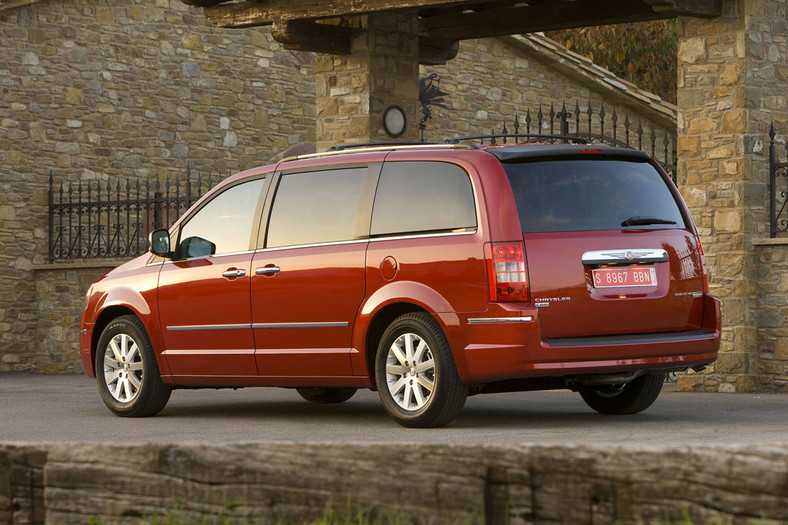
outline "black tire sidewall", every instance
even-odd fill
[[[334,404],[341,403],[348,400],[356,393],[357,389],[353,387],[308,387],[304,388],[297,388],[296,390],[303,399],[311,403],[320,404]]]
[[[599,393],[599,389],[593,388],[584,388],[579,391],[586,404],[599,413],[610,415],[629,415],[641,412],[651,406],[660,393],[667,374],[661,373],[649,373],[641,376],[626,384],[618,394],[613,396],[607,396]]]
[[[149,338],[138,318],[134,316],[122,316],[111,321],[104,329],[99,339],[95,356],[95,366],[97,383],[102,400],[113,413],[120,416],[142,416],[153,415],[151,411],[153,405],[162,404],[155,412],[161,410],[169,397],[169,388],[162,385],[158,368]],[[125,334],[132,338],[139,349],[142,362],[142,382],[138,394],[132,401],[124,403],[117,400],[110,392],[104,377],[104,360],[107,347],[110,341],[119,334]],[[161,398],[166,397],[161,404]]]
[[[415,313],[402,315],[389,325],[381,338],[376,357],[375,372],[376,383],[382,403],[389,414],[400,424],[407,427],[423,427],[432,426],[435,421],[440,418],[446,404],[451,402],[450,396],[457,394],[445,385],[449,382],[449,376],[456,378],[457,374],[450,348],[437,322],[428,314]],[[414,411],[405,410],[395,401],[389,390],[386,375],[386,363],[389,350],[394,341],[405,333],[413,333],[425,340],[430,349],[435,364],[434,373],[434,387],[430,399],[421,409]]]

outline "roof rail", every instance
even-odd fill
[[[575,136],[561,135],[537,134],[486,134],[484,135],[480,135],[459,137],[445,140],[444,143],[449,144],[458,144],[465,141],[489,139],[492,140],[500,138],[507,139],[517,139],[521,138],[532,139],[548,139],[553,141],[560,140],[578,144],[587,144],[591,141],[585,138]]]
[[[362,143],[332,146],[328,151],[341,151],[349,149],[361,148],[382,147],[408,146],[423,145],[425,143],[413,141],[402,141],[398,142],[388,142],[366,143]]]
[[[390,143],[368,144],[341,146],[336,146],[327,151],[323,152],[294,156],[282,159],[281,163],[289,162],[299,160],[353,153],[378,152],[386,151],[403,150],[436,149],[474,149],[472,145],[462,144],[436,143],[430,143],[426,144],[418,142],[416,143]]]

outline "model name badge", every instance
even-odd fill
[[[571,301],[571,297],[549,297],[545,298],[535,298],[535,306],[540,307],[548,307],[551,303]]]
[[[684,296],[692,296],[693,298],[697,298],[702,297],[703,293],[704,292],[678,292],[673,295],[677,297]]]

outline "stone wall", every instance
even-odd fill
[[[711,19],[680,19],[678,98],[679,111],[678,183],[698,227],[707,254],[711,292],[722,299],[723,319],[723,343],[719,360],[709,373],[679,378],[679,388],[730,391],[747,391],[776,385],[768,376],[762,385],[758,375],[764,366],[759,349],[768,327],[759,324],[771,316],[760,314],[759,307],[775,300],[760,293],[769,288],[769,283],[759,283],[759,278],[774,270],[762,265],[764,254],[753,247],[762,239],[769,236],[768,203],[768,133],[770,120],[780,129],[788,129],[788,65],[788,22],[785,2],[780,0],[724,0],[722,17]]]
[[[768,391],[788,392],[788,239],[765,239],[756,242],[756,252],[759,265],[758,278],[758,353],[759,363],[758,373],[761,387]]]
[[[183,176],[188,162],[193,171],[232,172],[263,163],[295,144],[314,141],[314,54],[284,51],[266,29],[226,30],[207,26],[199,9],[191,9],[178,0],[142,0],[132,3],[116,0],[70,0],[66,2],[47,1],[0,11],[0,188],[0,370],[69,371],[79,367],[74,349],[76,325],[63,326],[78,319],[88,279],[82,270],[41,271],[48,255],[47,183],[51,172],[56,181],[107,179],[162,179]]]
[[[604,103],[607,125],[605,134],[612,134],[611,120],[614,109],[618,117],[618,139],[624,138],[623,123],[628,115],[634,131],[641,123],[647,137],[655,130],[658,145],[662,143],[666,133],[673,139],[676,129],[674,109],[654,96],[650,99],[632,85],[613,80],[612,75],[580,59],[569,62],[562,46],[543,38],[534,40],[521,36],[461,42],[458,56],[443,66],[421,66],[422,77],[434,72],[439,75],[441,89],[449,94],[445,98],[449,109],[433,107],[433,119],[428,121],[425,136],[426,141],[438,141],[457,136],[500,133],[505,122],[510,133],[514,133],[513,122],[517,114],[522,126],[520,132],[525,133],[524,118],[528,109],[534,121],[540,104],[547,113],[552,102],[556,104],[555,111],[560,111],[563,101],[572,112],[577,102],[583,112],[590,106],[596,115]],[[536,130],[532,128],[530,133],[549,133],[549,129]],[[581,130],[585,130],[585,116],[581,116]],[[575,132],[574,114],[569,131]],[[592,131],[599,133],[597,120]]]

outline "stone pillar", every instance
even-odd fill
[[[679,390],[749,391],[758,389],[758,263],[754,243],[769,235],[768,202],[768,151],[767,134],[770,120],[786,116],[786,90],[784,65],[786,61],[786,0],[724,0],[723,16],[711,19],[685,18],[679,22],[678,76],[678,184],[699,229],[709,267],[711,292],[722,300],[723,318],[723,340],[719,361],[705,374],[680,377]]]
[[[334,145],[394,141],[384,131],[382,119],[385,108],[392,105],[400,106],[405,112],[407,124],[404,134],[396,140],[418,140],[418,88],[419,46],[416,16],[381,13],[356,18],[351,21],[353,32],[351,54],[346,56],[319,54],[317,60],[317,151],[324,151]]]

